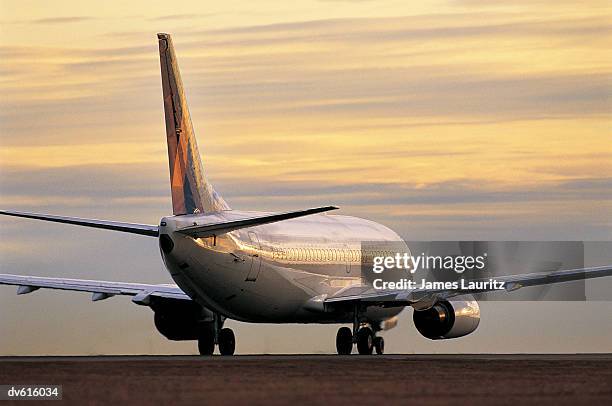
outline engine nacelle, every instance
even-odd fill
[[[475,331],[479,324],[480,318],[480,310],[477,302],[472,295],[465,295],[452,298],[448,300],[438,302],[428,309],[419,311],[415,310],[413,314],[413,318],[416,328],[424,337],[435,340],[461,337],[469,334]]]
[[[160,333],[168,339],[177,341],[186,340],[197,340],[203,329],[212,328],[213,324],[212,319],[212,312],[205,309],[195,302],[169,299],[155,301],[151,306],[154,312],[154,320],[155,326]]]

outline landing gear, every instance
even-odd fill
[[[374,345],[374,334],[372,330],[368,327],[363,327],[358,330],[357,336],[357,348],[360,355],[370,355],[373,353]]]
[[[235,350],[235,337],[234,333],[230,328],[224,328],[219,331],[218,339],[218,343],[219,351],[221,355],[233,355]]]
[[[353,313],[353,326],[352,330],[347,327],[342,327],[338,330],[336,338],[336,345],[337,353],[341,355],[347,355],[352,352],[353,344],[357,345],[358,353],[362,355],[371,355],[375,351],[379,355],[384,353],[384,338],[376,336],[376,332],[381,330],[380,323],[374,323],[370,322],[364,326],[364,319],[363,315],[364,309],[359,303],[356,302]]]
[[[212,355],[214,351],[215,346],[215,342],[214,331],[211,329],[204,329],[200,334],[198,338],[198,348],[200,355]]]
[[[350,328],[346,327],[342,327],[337,331],[336,342],[336,347],[338,354],[343,355],[348,355],[352,352],[353,344],[353,336]]]
[[[208,323],[200,330],[198,338],[198,347],[200,355],[212,355],[215,349],[215,345],[218,345],[220,355],[234,355],[236,342],[234,332],[229,328],[222,328],[224,320],[221,316],[214,314],[214,319],[212,323]]]
[[[376,354],[380,355],[384,354],[384,341],[383,337],[375,337],[374,340],[374,346],[376,353]]]

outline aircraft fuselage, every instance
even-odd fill
[[[227,317],[243,321],[281,323],[344,323],[352,321],[352,313],[324,313],[312,299],[326,295],[330,296],[361,282],[361,241],[402,241],[398,235],[388,228],[375,222],[355,217],[335,215],[316,215],[237,230],[217,236],[194,238],[175,232],[179,228],[243,216],[249,212],[226,211],[209,215],[183,215],[162,218],[160,225],[160,235],[168,235],[172,240],[171,250],[161,248],[165,265],[178,286],[199,303]],[[382,321],[399,313],[402,308],[389,308],[369,307],[364,317],[370,321]]]

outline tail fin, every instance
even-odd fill
[[[164,106],[170,171],[173,211],[175,215],[197,213],[215,212],[229,209],[228,205],[215,191],[204,175],[202,165],[181,79],[170,34],[158,33]]]

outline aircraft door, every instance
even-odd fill
[[[259,274],[261,266],[261,259],[258,252],[261,248],[259,240],[255,232],[249,231],[248,234],[251,241],[252,245],[257,251],[251,254],[251,265],[250,270],[245,281],[255,282]]]

